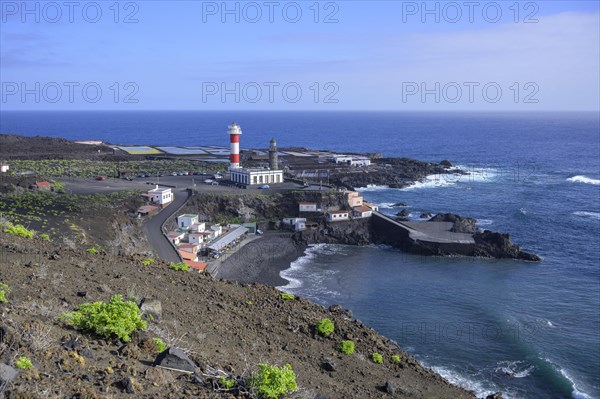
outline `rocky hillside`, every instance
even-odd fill
[[[246,398],[258,396],[245,384],[261,362],[279,366],[289,363],[297,377],[298,391],[287,397],[300,398],[471,398],[472,394],[449,384],[436,374],[422,367],[395,344],[353,318],[349,312],[334,306],[329,310],[300,298],[284,299],[276,289],[265,286],[216,281],[203,274],[171,270],[166,264],[159,262],[143,267],[140,258],[115,256],[61,247],[43,240],[27,240],[0,233],[0,279],[8,303],[0,303],[0,384],[7,398],[109,398],[132,397],[159,398]],[[129,343],[77,330],[60,321],[60,315],[86,302],[107,301],[116,294],[152,305],[146,313],[147,329],[133,334]],[[169,347],[182,349],[193,372],[187,374],[152,366],[158,352],[154,338],[161,338]],[[315,332],[315,325],[323,318],[332,319],[336,330],[325,338]],[[343,338],[355,342],[356,351],[348,356],[336,349]],[[19,370],[22,356],[31,359],[32,368]],[[372,361],[372,353],[382,354],[383,365]]]

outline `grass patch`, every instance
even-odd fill
[[[393,363],[397,363],[397,364],[401,362],[401,359],[399,355],[393,355],[391,356],[391,360]]]
[[[339,343],[338,348],[339,351],[347,355],[350,355],[354,353],[355,349],[355,345],[353,341],[349,340],[344,340]]]
[[[286,364],[281,367],[273,366],[266,364],[259,364],[259,371],[252,376],[249,382],[249,386],[257,393],[260,398],[269,399],[278,399],[290,393],[297,391],[296,376],[290,364]]]
[[[107,337],[116,336],[124,342],[129,342],[131,339],[130,334],[134,331],[140,329],[146,329],[147,324],[142,318],[141,312],[136,304],[131,301],[123,301],[121,295],[114,295],[108,303],[100,302],[87,303],[80,305],[76,311],[64,314],[61,318],[67,323],[87,331],[92,331],[97,334]]]

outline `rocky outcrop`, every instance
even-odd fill
[[[495,258],[509,258],[530,261],[541,261],[540,257],[534,254],[521,250],[519,246],[512,243],[509,234],[503,234],[486,230],[485,231],[475,233],[473,237],[474,237],[476,243],[474,256],[477,256]]]
[[[463,217],[455,214],[448,213],[436,215],[428,220],[436,222],[453,222],[452,232],[461,233],[472,234],[475,241],[475,247],[473,256],[492,258],[507,258],[524,260],[529,261],[541,261],[540,257],[534,254],[521,250],[519,246],[512,243],[509,234],[504,234],[487,230],[481,232],[476,224],[477,220],[473,218]]]
[[[479,231],[478,227],[476,225],[477,220],[473,218],[464,217],[454,214],[448,213],[443,214],[438,214],[432,217],[429,221],[438,222],[452,222],[453,226],[450,231],[457,233],[473,234]]]
[[[355,245],[367,245],[373,243],[372,234],[372,230],[368,219],[355,219],[355,220],[326,223],[322,225],[316,230],[307,230],[294,234],[292,239],[298,243],[305,245],[321,243]]]
[[[386,185],[393,188],[401,188],[406,187],[421,179],[429,175],[449,173],[448,169],[452,165],[448,162],[438,164],[429,162],[424,162],[407,158],[378,158],[373,161],[373,166],[368,171],[360,169],[353,171],[344,171],[344,173],[335,173],[330,176],[330,182],[335,185],[348,188],[365,187],[369,185]]]

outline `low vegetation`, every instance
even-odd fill
[[[141,261],[142,266],[147,267],[153,264],[154,263],[154,259],[150,258],[146,258]]]
[[[285,300],[294,300],[296,297],[292,294],[286,293],[282,293],[281,296],[282,299]]]
[[[223,376],[221,378],[220,376],[219,383],[220,385],[223,389],[228,390],[232,389],[236,384],[236,380],[232,378],[228,378]]]
[[[0,303],[8,303],[8,299],[7,297],[10,292],[9,286],[3,283],[0,283]]]
[[[338,348],[339,351],[347,355],[350,355],[354,353],[355,349],[355,345],[353,341],[349,340],[344,340],[339,343]]]
[[[380,354],[376,352],[372,354],[372,358],[373,362],[379,364],[383,364],[383,356]]]
[[[15,366],[19,369],[25,370],[33,368],[33,365],[30,359],[24,356],[22,356],[15,362]]]
[[[155,176],[160,173],[165,174],[170,174],[171,172],[198,171],[209,173],[221,172],[225,171],[226,163],[203,163],[199,169],[199,162],[183,159],[172,159],[170,160],[147,160],[125,161],[116,162],[110,161],[75,160],[15,160],[11,161],[11,173],[21,173],[31,171],[46,178],[64,177],[85,178],[95,178],[99,176],[112,177],[119,177],[119,171],[129,171],[135,175],[142,173],[150,176]]]
[[[189,271],[190,269],[190,268],[186,263],[182,262],[177,263],[171,262],[169,268],[176,271]]]
[[[154,338],[153,340],[157,348],[157,353],[161,353],[165,351],[167,348],[167,346],[165,342],[160,338]]]
[[[326,318],[324,318],[319,321],[316,325],[316,329],[317,333],[321,335],[326,337],[333,333],[335,328],[334,324],[330,319]]]
[[[123,301],[121,295],[114,295],[108,303],[100,302],[87,303],[80,305],[76,311],[64,314],[62,318],[64,321],[85,331],[90,331],[108,338],[114,336],[120,339],[124,342],[129,342],[131,339],[130,335],[133,331],[146,329],[147,324],[142,318],[141,312],[135,302],[129,301]]]
[[[267,364],[259,364],[259,371],[252,376],[249,383],[250,387],[257,393],[260,398],[269,399],[278,399],[290,393],[297,391],[296,376],[290,364],[286,364],[281,367],[274,366]]]
[[[401,359],[399,355],[393,355],[391,356],[391,360],[393,363],[397,363],[397,364],[401,362]]]
[[[31,239],[35,234],[34,230],[29,230],[22,225],[18,224],[14,225],[9,222],[4,225],[4,227],[3,231],[8,234],[12,235],[26,238]]]

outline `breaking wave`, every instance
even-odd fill
[[[582,175],[579,175],[568,178],[567,181],[576,183],[580,183],[596,185],[600,185],[600,179],[595,179]]]

